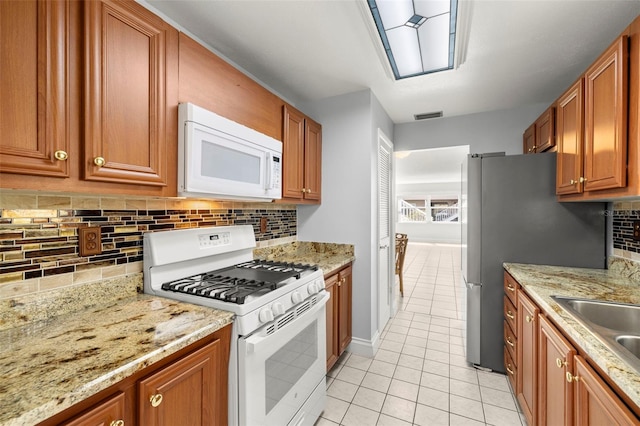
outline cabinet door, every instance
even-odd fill
[[[339,323],[338,315],[339,311],[339,296],[337,292],[338,288],[338,274],[334,274],[325,280],[325,287],[330,296],[326,306],[326,340],[327,362],[327,371],[329,371],[335,363],[340,355],[337,340],[338,332],[337,328]]]
[[[177,43],[177,31],[143,7],[134,2],[110,1],[86,1],[85,21],[86,56],[85,61],[85,179],[90,180],[165,186],[167,181],[167,161],[175,161],[173,154],[169,156],[166,149],[167,127],[166,119],[167,111],[166,99],[167,43],[169,38]]]
[[[640,424],[637,417],[628,409],[620,399],[612,390],[585,361],[581,356],[575,356],[575,376],[572,377],[575,384],[575,409],[576,425],[584,426],[591,425],[595,426],[604,425],[635,425]]]
[[[124,426],[125,406],[125,394],[121,392],[99,404],[90,410],[70,421],[63,423],[63,426]]]
[[[579,179],[583,176],[583,147],[584,143],[583,132],[584,103],[583,96],[583,79],[579,79],[557,102],[557,161],[556,194],[572,194],[582,192],[582,184]]]
[[[69,152],[68,117],[67,101],[69,88],[67,78],[69,6],[66,1],[12,1],[0,1],[0,61],[1,65],[0,94],[3,106],[0,110],[0,168],[2,172],[61,177],[67,177],[69,173],[66,158]]]
[[[552,148],[556,145],[555,128],[555,107],[550,107],[535,121],[535,152],[539,153],[544,152]]]
[[[519,290],[517,293],[517,346],[516,353],[517,357],[516,362],[517,367],[516,394],[521,407],[527,419],[528,424],[535,425],[537,390],[536,378],[537,352],[537,321],[539,310],[535,304],[527,297],[523,291]]]
[[[535,153],[535,123],[530,126],[530,127],[526,129],[523,135],[523,154],[530,154]]]
[[[304,163],[304,187],[306,190],[304,198],[310,200],[320,201],[321,197],[321,181],[322,147],[321,125],[306,117],[305,122],[305,140]]]
[[[585,119],[586,123],[585,144],[585,179],[584,190],[588,191],[626,186],[627,138],[627,98],[628,76],[628,41],[627,36],[622,36],[585,72]]]
[[[541,426],[573,425],[573,388],[570,383],[566,381],[566,373],[573,370],[573,358],[576,353],[575,349],[545,317],[540,314],[539,318],[538,383],[538,409],[537,424]]]
[[[305,131],[305,120],[303,115],[297,111],[285,105],[284,110],[283,161],[283,171],[282,194],[283,198],[287,198],[302,199],[304,194],[304,153]]]
[[[352,337],[352,267],[350,266],[339,272],[338,286],[339,300],[339,332],[338,336],[339,350],[340,355],[344,351],[351,341]]]
[[[226,385],[215,380],[223,375],[218,369],[221,364],[220,360],[223,355],[220,341],[216,340],[208,345],[164,368],[138,383],[139,413],[139,424],[147,426],[162,425],[176,425],[187,426],[222,425],[226,424],[226,413],[220,413],[216,408],[221,406],[218,401],[227,393],[222,391]]]

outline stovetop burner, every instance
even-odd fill
[[[291,278],[299,279],[303,272],[317,270],[317,266],[259,260],[253,260],[229,267],[184,278],[179,279],[162,284],[162,289],[181,293],[192,294],[238,304],[243,304],[248,296],[258,296],[269,292],[285,284]]]

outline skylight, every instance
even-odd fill
[[[446,70],[453,68],[457,9],[457,0],[367,0],[370,9],[377,27],[380,37],[396,80]]]

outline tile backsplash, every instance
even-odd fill
[[[633,240],[633,221],[640,220],[640,202],[613,202],[612,219],[612,231],[613,255],[637,262],[640,262],[640,241]]]
[[[297,232],[296,209],[294,205],[281,205],[270,203],[252,203],[164,198],[154,198],[68,195],[0,190],[0,299],[83,282],[88,282],[142,271],[142,232],[198,227],[252,224],[257,241],[267,245],[271,240],[294,239]],[[102,254],[84,257],[79,254],[77,229],[89,226],[100,226]],[[266,218],[266,231],[261,233],[260,224],[261,218]]]

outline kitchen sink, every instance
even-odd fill
[[[551,296],[555,301],[578,321],[597,336],[609,349],[623,359],[640,374],[640,305],[560,296]]]
[[[564,298],[565,303],[575,311],[585,318],[593,323],[606,328],[626,333],[636,333],[640,334],[640,305],[636,305],[601,301],[597,300],[580,299]],[[560,297],[553,297],[562,305]]]
[[[619,344],[623,346],[633,354],[640,359],[640,336],[633,335],[635,336],[623,335],[625,336],[617,336],[615,339]]]

